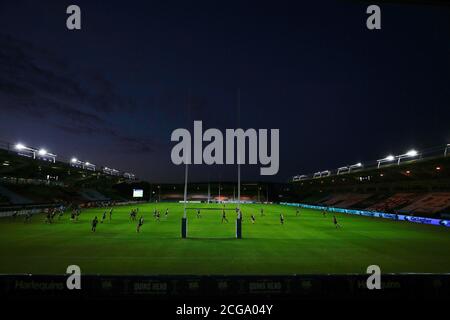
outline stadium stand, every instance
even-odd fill
[[[88,189],[89,190],[84,190],[80,192],[80,195],[84,198],[90,201],[108,201],[112,199],[105,196],[96,190]]]
[[[4,200],[5,204],[31,204],[33,201],[18,194],[8,189],[4,186],[0,185],[0,194]]]
[[[132,193],[127,189],[127,194],[123,193],[118,186],[132,184],[138,181],[128,179],[123,176],[110,175],[100,171],[92,171],[74,167],[67,163],[56,161],[55,163],[21,156],[14,152],[0,149],[0,185],[0,206],[7,207],[11,210],[15,207],[53,205],[61,203],[73,203],[82,204],[109,201],[128,201],[132,199]]]
[[[411,204],[404,207],[399,211],[406,212],[417,214],[417,213],[422,214],[433,214],[444,210],[450,208],[450,192],[443,192],[441,193],[432,193],[426,194],[422,196]]]
[[[0,206],[5,206],[10,204],[9,199],[10,198],[5,197],[2,195],[0,195]]]
[[[376,203],[371,206],[367,207],[367,209],[377,211],[390,212],[394,210],[399,209],[405,206],[414,202],[419,196],[418,194],[414,193],[397,193],[385,199],[380,201]]]
[[[291,182],[295,195],[290,195],[294,202],[355,209],[364,209],[389,213],[406,212],[410,214],[431,217],[447,216],[450,211],[450,155],[442,156],[443,155],[424,159],[416,159],[399,163],[389,164],[378,167],[362,168],[350,173],[339,175],[335,174],[328,177],[304,179]]]
[[[354,206],[358,203],[370,197],[372,195],[370,194],[358,194],[347,193],[343,194],[335,194],[330,197],[326,201],[319,203],[326,206],[333,206],[343,208],[349,208]]]

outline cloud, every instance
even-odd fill
[[[24,117],[37,118],[51,126],[70,134],[100,135],[111,139],[112,143],[127,151],[134,150],[147,153],[153,152],[156,142],[147,138],[138,138],[120,130],[120,126],[116,126],[107,119],[118,114],[126,114],[131,115],[136,109],[136,102],[133,98],[122,95],[111,81],[97,71],[82,71],[74,69],[60,58],[49,52],[30,43],[5,35],[0,34],[0,111]]]
[[[91,136],[100,135],[111,138],[114,142],[114,152],[131,153],[146,154],[153,153],[163,147],[165,145],[155,139],[142,137],[135,137],[123,134],[116,130],[105,127],[91,126],[86,124],[82,124],[75,126],[68,126],[56,123],[54,126],[59,129],[67,133],[76,135],[83,134],[89,135]]]

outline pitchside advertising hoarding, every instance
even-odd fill
[[[450,220],[446,220],[430,218],[413,216],[398,214],[393,214],[378,212],[359,210],[347,209],[330,207],[310,205],[297,203],[279,203],[284,205],[300,207],[310,209],[321,210],[325,210],[333,212],[357,215],[371,217],[382,218],[401,221],[407,221],[417,223],[433,225],[441,226],[450,227]]]
[[[133,198],[143,198],[144,194],[143,190],[141,189],[133,189]]]

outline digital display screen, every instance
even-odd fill
[[[143,198],[143,190],[141,189],[133,189],[133,197],[136,198]]]

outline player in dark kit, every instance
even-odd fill
[[[165,218],[167,219],[169,213],[169,209],[167,208],[165,212]]]
[[[144,220],[143,216],[141,216],[138,222],[137,228],[137,232],[139,233],[141,228],[144,223]]]
[[[197,212],[197,218],[201,218],[200,209],[198,209]]]
[[[300,212],[298,208],[296,211],[296,216],[299,216]]]
[[[51,212],[51,217],[53,223],[54,218],[57,216],[57,211],[54,207]]]
[[[98,219],[96,215],[92,222],[92,226],[91,230],[92,232],[96,232],[96,227],[98,223]]]
[[[260,211],[261,217],[264,216],[264,210],[262,207]]]
[[[131,221],[135,221],[136,219],[137,213],[133,208],[130,213],[130,217]]]
[[[46,215],[45,223],[51,224],[52,223],[53,215],[52,217],[52,212],[49,210]]]
[[[335,215],[333,215],[333,222],[335,226],[335,228],[340,228],[341,227],[337,220]]]
[[[284,222],[284,218],[283,214],[280,214],[280,224],[282,224],[283,226]]]
[[[255,221],[255,217],[252,213],[251,217],[251,221],[253,225],[254,224],[256,220]]]
[[[104,213],[103,212],[101,223],[103,223],[106,218],[106,214],[107,214],[105,210]]]
[[[27,223],[31,221],[32,215],[31,211],[30,211],[26,213],[25,218],[25,223]]]
[[[222,218],[221,222],[223,223],[225,220],[227,224],[228,223],[228,219],[227,221],[225,210],[223,210],[222,213]]]
[[[111,221],[112,220],[113,208],[111,208],[109,212],[109,220]]]

